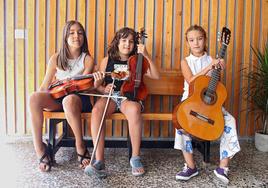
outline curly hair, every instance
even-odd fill
[[[130,56],[136,54],[137,54],[137,43],[138,45],[137,33],[132,29],[127,27],[123,27],[125,28],[122,28],[116,32],[114,37],[111,43],[108,48],[108,56],[113,60],[120,60],[120,58],[118,46],[119,42],[121,38],[126,38],[130,35],[132,35],[134,40],[134,47],[131,53],[130,52]]]

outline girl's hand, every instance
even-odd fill
[[[137,52],[140,53],[145,57],[149,57],[149,55],[146,48],[144,44],[138,44],[137,47]]]
[[[94,81],[94,86],[95,88],[99,87],[102,83],[105,76],[105,73],[103,72],[98,71],[93,73]]]
[[[112,85],[113,84],[110,84],[106,85],[106,86],[104,90],[104,93],[109,93],[112,88],[113,90]],[[115,87],[115,86],[114,85],[114,87]]]
[[[224,59],[213,59],[210,65],[210,70],[214,69],[215,68],[221,68],[222,71],[225,67],[225,63]]]

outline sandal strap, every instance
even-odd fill
[[[89,155],[89,153],[87,149],[86,149],[83,155],[77,153],[77,156],[81,158],[80,159],[79,161],[81,165],[83,161],[85,159],[90,159],[90,157],[86,155]]]
[[[41,158],[39,160],[39,164],[43,163],[44,164],[48,166],[48,170],[46,171],[50,171],[52,164],[52,162],[48,152],[47,146],[44,144],[45,148],[45,151]],[[47,160],[48,161],[45,161],[45,157]]]

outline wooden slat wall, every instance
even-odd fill
[[[219,46],[217,39],[217,33],[224,26],[230,27],[232,34],[231,42],[228,48],[226,60],[226,69],[223,73],[223,81],[226,85],[228,96],[225,106],[236,118],[240,137],[252,136],[255,130],[259,128],[259,124],[254,121],[255,116],[244,110],[251,105],[242,98],[241,88],[248,87],[247,81],[243,79],[241,69],[245,67],[252,68],[256,60],[249,46],[262,47],[267,39],[268,25],[268,0],[227,1],[211,0],[122,0],[70,0],[63,1],[47,0],[0,1],[0,107],[0,134],[16,135],[30,134],[30,122],[27,105],[30,94],[38,88],[42,81],[49,57],[61,47],[62,39],[62,30],[66,20],[77,19],[83,24],[87,32],[89,50],[98,65],[107,52],[107,46],[111,41],[115,31],[124,26],[132,27],[137,30],[144,26],[148,35],[146,46],[157,66],[161,70],[167,70],[180,71],[180,60],[189,54],[185,39],[185,31],[191,24],[200,24],[206,29],[209,40],[207,44],[209,54],[215,56]],[[172,138],[174,133],[171,122],[144,122],[143,137],[154,138]],[[145,106],[146,110],[170,111],[178,99],[167,97],[155,96],[148,98]],[[106,134],[110,137],[121,137],[127,135],[125,122],[107,122]],[[15,29],[24,29],[24,39],[15,38]],[[90,127],[85,131],[85,135],[90,135]]]

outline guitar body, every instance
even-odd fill
[[[220,137],[224,129],[224,120],[222,110],[222,106],[227,96],[227,92],[225,86],[220,82],[217,83],[215,92],[207,98],[207,94],[206,93],[211,77],[205,76],[198,76],[195,80],[190,86],[190,93],[188,98],[178,105],[178,109],[174,113],[174,118],[176,118],[180,126],[187,132],[192,135],[201,139],[208,140],[214,140]]]

